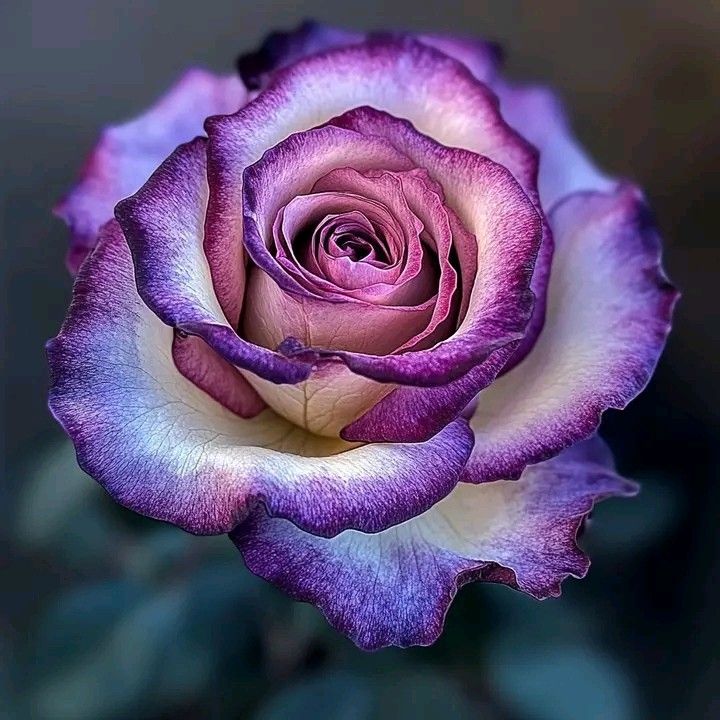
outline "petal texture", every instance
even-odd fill
[[[245,418],[253,417],[266,407],[264,402],[236,367],[231,364],[210,347],[199,337],[176,332],[173,341],[173,358],[176,366],[181,374],[230,410]]]
[[[613,189],[617,182],[599,171],[574,136],[561,101],[551,89],[542,86],[516,85],[499,79],[489,85],[500,99],[500,108],[504,119],[539,150],[540,161],[539,165],[538,188],[542,205],[548,211],[566,195],[581,191],[596,191],[605,192]]]
[[[198,138],[181,146],[163,163],[138,193],[118,204],[115,213],[133,253],[138,291],[145,302],[165,323],[185,333],[199,336],[222,357],[233,365],[251,370],[260,376],[275,382],[297,382],[309,375],[310,367],[289,360],[271,350],[257,346],[242,339],[229,324],[218,302],[207,260],[203,250],[203,237],[208,191],[206,175],[205,139]],[[243,272],[235,292],[241,297],[245,289]]]
[[[576,544],[576,534],[595,502],[611,495],[626,496],[636,493],[636,486],[594,461],[597,453],[577,451],[569,458],[561,457],[527,469],[520,480],[476,485],[460,484],[451,494],[421,516],[375,535],[348,531],[328,540],[305,533],[289,522],[272,518],[259,509],[230,535],[252,571],[283,589],[294,598],[314,603],[322,609],[330,623],[366,650],[392,645],[428,645],[438,638],[446,612],[459,587],[473,580],[502,582],[538,598],[560,595],[560,583],[569,576],[583,577],[590,563]]]
[[[308,57],[274,74],[268,88],[235,115],[211,119],[206,124],[209,139],[208,170],[210,185],[206,249],[214,277],[231,253],[230,245],[242,234],[242,174],[246,167],[256,162],[264,152],[292,134],[318,126],[354,108],[365,105],[411,121],[418,131],[451,148],[463,148],[485,156],[508,169],[523,189],[533,195],[537,170],[537,153],[501,119],[494,93],[474,78],[465,66],[439,51],[409,38],[385,38]],[[215,282],[220,302],[232,324],[239,319],[240,305],[236,298],[226,295],[223,283]]]
[[[286,518],[311,533],[330,537],[350,527],[373,533],[418,515],[453,490],[472,447],[472,436],[464,420],[452,424],[424,445],[371,445],[356,447],[342,441],[310,435],[267,410],[248,421],[227,410],[178,372],[172,358],[173,332],[146,307],[136,292],[130,252],[116,223],[110,223],[102,233],[98,247],[79,274],[69,315],[59,335],[48,344],[52,377],[50,407],[75,444],[81,466],[120,503],[140,513],[171,522],[197,534],[227,533],[253,509],[262,505],[271,515]]]
[[[136,192],[165,158],[180,144],[203,132],[203,123],[208,116],[235,112],[246,102],[246,91],[242,82],[234,76],[218,76],[200,69],[194,69],[185,73],[163,97],[141,116],[129,122],[106,129],[86,162],[79,182],[58,205],[54,211],[71,227],[72,237],[67,262],[73,274],[95,244],[100,227],[113,217],[113,208],[118,201]]]
[[[426,167],[432,177],[443,189],[448,205],[453,208],[465,228],[477,238],[477,270],[466,313],[455,333],[429,350],[381,357],[347,353],[335,353],[355,372],[380,381],[415,386],[398,388],[342,432],[343,438],[364,441],[401,441],[426,439],[459,413],[472,398],[495,377],[511,356],[524,336],[531,316],[535,298],[530,288],[535,262],[544,236],[544,222],[535,205],[509,172],[484,157],[464,150],[443,147],[415,131],[410,124],[369,108],[359,108],[332,121],[363,133],[379,135],[389,140],[420,167]]]
[[[652,374],[670,328],[672,309],[678,296],[661,268],[659,239],[641,195],[634,187],[624,186],[613,194],[583,193],[571,196],[558,206],[550,218],[557,245],[550,278],[548,310],[544,329],[531,353],[518,365],[480,393],[471,423],[476,435],[476,445],[465,476],[471,482],[517,477],[525,465],[542,460],[595,432],[604,409],[622,408],[642,390]]]

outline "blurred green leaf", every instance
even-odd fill
[[[373,720],[480,720],[481,716],[472,706],[457,683],[446,677],[429,672],[416,671],[406,675],[399,675],[387,677],[378,684],[376,700],[376,711],[372,716]]]
[[[12,658],[10,650],[0,636],[0,720],[14,720],[20,716],[16,711],[16,703],[12,687],[10,667],[11,667]]]
[[[308,678],[285,689],[270,699],[256,714],[255,720],[303,720],[307,718],[321,718],[325,720],[448,720],[479,720],[490,716],[479,714],[456,683],[429,670],[415,670],[408,673],[393,672],[368,675],[334,671]]]
[[[232,654],[233,666],[224,669],[235,673],[253,669],[258,665],[249,656],[241,662],[249,646],[257,637],[259,630],[259,609],[262,603],[260,592],[262,582],[248,573],[239,561],[232,563],[214,563],[200,567],[188,580],[188,632],[199,644],[212,646],[220,659]]]
[[[325,720],[371,720],[374,702],[371,684],[364,678],[346,673],[338,672],[306,679],[283,690],[270,699],[255,715],[255,720],[305,720],[310,717]]]
[[[124,549],[122,556],[122,565],[126,575],[145,580],[155,580],[171,576],[181,568],[193,550],[193,543],[194,537],[176,527],[162,524],[158,524],[148,532],[136,534]]]
[[[627,675],[614,660],[592,647],[576,644],[520,644],[515,636],[508,636],[505,640],[495,644],[491,651],[487,669],[491,690],[513,714],[528,720],[635,720],[640,716],[635,690]]]
[[[35,652],[35,667],[41,673],[69,662],[84,654],[94,652],[112,627],[145,596],[145,590],[139,585],[123,580],[112,580],[76,587],[61,595],[41,616],[34,638]]]
[[[51,547],[56,554],[72,562],[85,563],[93,561],[106,562],[112,555],[113,545],[117,538],[117,530],[106,516],[102,514],[100,505],[97,501],[103,497],[103,492],[92,479],[78,467],[73,446],[69,441],[62,440],[41,449],[37,457],[22,470],[23,482],[17,484],[20,488],[15,521],[15,536],[18,541],[31,548]]]
[[[57,672],[40,683],[32,699],[33,718],[71,718],[75,720],[100,720],[107,718],[126,717],[153,695],[160,678],[168,673],[167,661],[183,630],[187,597],[180,590],[174,588],[146,599],[132,607],[114,624],[108,625],[106,634],[97,644],[79,656],[57,666]],[[192,660],[198,684],[205,684],[209,670],[207,659],[199,653]]]
[[[497,619],[493,625],[492,637],[496,638],[500,635],[516,640],[522,645],[547,641],[572,640],[577,637],[593,637],[601,632],[601,623],[605,618],[593,614],[581,603],[573,599],[573,581],[567,581],[563,587],[563,595],[558,598],[549,598],[541,602],[525,594],[502,585],[484,584],[475,589],[481,593]]]
[[[637,498],[608,501],[601,503],[594,509],[583,543],[591,555],[629,555],[641,553],[658,542],[671,531],[681,517],[684,510],[683,498],[676,483],[656,476],[640,479],[641,491]]]
[[[93,488],[93,481],[78,467],[73,446],[67,441],[60,441],[41,449],[38,456],[24,470],[25,479],[20,485],[20,492],[16,525],[18,537],[31,544],[47,542],[65,526],[68,512],[74,512],[88,502],[88,498]]]

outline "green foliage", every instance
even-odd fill
[[[458,685],[440,674],[425,670],[404,674],[392,673],[382,676],[371,676],[341,672],[331,672],[306,678],[293,684],[269,699],[254,716],[254,720],[303,720],[307,718],[322,718],[326,720],[435,720],[441,718],[452,718],[456,720],[479,720],[477,713]]]

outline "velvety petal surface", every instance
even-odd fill
[[[502,59],[502,48],[495,43],[473,37],[433,33],[434,34],[424,34],[416,36],[424,44],[429,45],[458,60],[466,66],[478,80],[490,86],[497,79]]]
[[[508,82],[501,74],[501,53],[496,45],[475,39],[442,35],[419,35],[420,40],[457,59],[469,68],[475,77],[487,84],[498,97],[503,119],[539,150],[539,165],[538,188],[543,209],[550,210],[557,201],[569,194],[581,191],[611,191],[616,181],[600,172],[575,137],[566,112],[557,94],[548,87]]]
[[[446,340],[423,352],[411,352],[382,357],[335,352],[353,371],[380,381],[401,383],[410,387],[400,387],[342,431],[343,438],[365,441],[425,440],[459,413],[472,398],[495,377],[512,355],[525,334],[535,301],[530,285],[539,248],[545,236],[543,220],[532,202],[508,172],[488,159],[467,151],[443,147],[415,131],[408,123],[369,108],[360,108],[332,121],[364,133],[379,135],[389,140],[420,167],[425,167],[443,189],[447,203],[456,212],[463,226],[477,238],[477,270],[467,310],[457,330]]]
[[[133,253],[138,290],[145,303],[167,324],[186,334],[199,336],[225,360],[235,366],[248,369],[274,382],[296,382],[307,377],[310,371],[309,366],[286,359],[274,351],[254,345],[241,338],[228,322],[218,302],[203,246],[203,236],[208,189],[205,171],[206,141],[201,137],[177,148],[136,194],[118,204],[115,213]],[[243,271],[235,292],[241,296],[245,290]]]
[[[199,337],[176,332],[173,339],[173,359],[178,370],[181,374],[220,403],[230,410],[245,418],[253,417],[265,408],[265,403],[237,368],[226,360],[209,346]]]
[[[548,211],[566,195],[581,191],[611,191],[617,182],[600,172],[574,136],[565,111],[559,98],[549,87],[513,84],[501,79],[489,84],[500,100],[500,108],[504,119],[539,150],[540,155],[538,185],[542,206]]]
[[[235,115],[210,119],[206,124],[209,139],[208,174],[210,181],[206,250],[214,278],[228,256],[229,244],[242,234],[242,174],[245,168],[257,161],[265,151],[290,135],[321,125],[355,107],[366,105],[410,121],[422,133],[451,148],[463,148],[482,155],[505,167],[534,201],[537,158],[535,150],[502,120],[495,96],[486,86],[476,80],[464,65],[435,49],[408,38],[386,38],[335,50],[306,58],[274,74],[267,89]],[[233,325],[239,318],[240,304],[223,290],[223,284],[216,282],[220,303]]]
[[[660,243],[640,191],[625,185],[612,194],[582,193],[570,196],[557,207],[550,219],[557,244],[550,279],[546,324],[532,352],[518,366],[495,381],[479,395],[472,423],[477,442],[464,476],[471,482],[516,477],[527,464],[545,459],[594,432],[607,408],[622,408],[642,390],[652,374],[670,328],[672,309],[678,296],[661,268]]]
[[[50,407],[74,443],[81,466],[121,504],[151,517],[171,522],[197,534],[227,533],[253,509],[262,506],[272,515],[287,518],[306,531],[330,537],[350,527],[373,533],[419,514],[452,491],[472,447],[472,436],[464,420],[452,424],[425,445],[355,445],[311,435],[267,410],[248,421],[229,411],[178,372],[172,357],[173,330],[144,305],[136,290],[131,255],[117,223],[110,223],[101,235],[97,249],[80,270],[69,315],[59,335],[48,344],[52,377]]]
[[[181,143],[186,142],[203,132],[203,123],[208,116],[235,112],[246,102],[246,91],[242,82],[235,76],[218,76],[202,69],[194,69],[185,73],[162,98],[141,116],[129,122],[107,128],[87,160],[78,183],[58,205],[54,211],[71,227],[72,237],[67,262],[72,272],[76,272],[84,258],[95,245],[99,228],[113,217],[113,208],[118,201],[136,192],[165,158]]]
[[[504,583],[540,599],[559,595],[561,582],[569,576],[583,577],[590,562],[576,544],[577,532],[595,502],[609,496],[628,496],[637,492],[636,486],[614,474],[609,468],[597,463],[598,452],[579,450],[527,469],[519,481],[501,481],[480,485],[461,484],[448,496],[419,517],[375,535],[349,531],[327,540],[303,532],[289,521],[271,518],[259,508],[231,534],[251,571],[284,589],[291,597],[318,605],[332,624],[362,648],[375,649],[390,645],[427,645],[438,639],[447,610],[460,586],[475,579]]]

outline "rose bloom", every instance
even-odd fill
[[[622,408],[647,384],[663,346],[676,294],[661,269],[659,241],[640,189],[602,174],[575,142],[557,98],[546,88],[511,83],[500,75],[498,50],[486,42],[435,35],[365,34],[306,24],[292,33],[272,35],[257,53],[240,57],[237,77],[190,70],[148,113],[103,133],[78,182],[56,210],[73,231],[68,266],[77,273],[72,304],[59,335],[49,343],[52,411],[75,444],[80,465],[123,506],[198,534],[229,533],[251,571],[322,610],[331,624],[363,648],[430,644],[439,636],[449,604],[462,584],[479,580],[503,583],[538,598],[558,595],[564,578],[584,576],[590,564],[575,539],[596,500],[634,494],[636,486],[615,474],[610,453],[594,433],[606,408]]]

